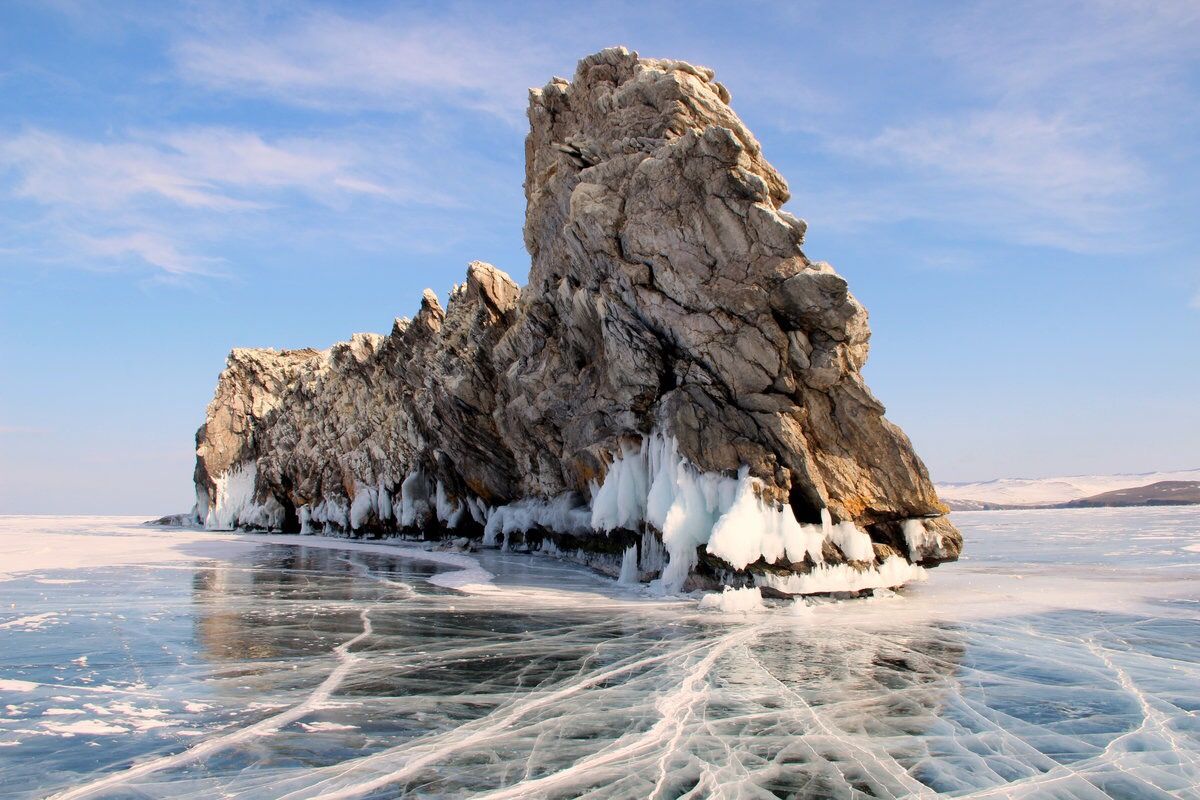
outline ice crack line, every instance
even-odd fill
[[[1168,745],[1170,750],[1182,754],[1187,753],[1187,748],[1170,729],[1168,716],[1152,704],[1149,697],[1138,687],[1130,674],[1116,663],[1110,652],[1091,637],[1083,643],[1096,657],[1100,659],[1115,677],[1120,686],[1138,702],[1143,713],[1143,719],[1137,728],[1121,734],[1109,742],[1101,753],[1073,764],[1060,764],[1046,772],[963,796],[972,799],[1000,796],[1013,797],[1018,791],[1045,794],[1048,786],[1075,778],[1088,782],[1088,776],[1105,768],[1118,770],[1138,782],[1157,786],[1148,774],[1150,762],[1140,765],[1144,769],[1136,771],[1121,764],[1116,749],[1123,742],[1142,733],[1156,734]]]
[[[372,607],[366,607],[359,613],[363,628],[359,634],[337,646],[332,651],[338,661],[337,665],[322,682],[306,699],[291,708],[244,728],[205,741],[182,752],[150,760],[104,778],[52,795],[50,800],[74,800],[93,796],[99,792],[160,771],[201,759],[245,741],[274,733],[280,728],[302,718],[324,704],[362,657],[350,651],[352,647],[372,634],[373,629],[369,614]]]
[[[849,759],[861,769],[863,774],[886,784],[877,773],[881,772],[894,781],[894,785],[900,787],[912,796],[922,798],[932,798],[937,794],[909,774],[883,746],[873,750],[865,746],[849,734],[838,731],[801,693],[780,679],[752,653],[748,653],[749,660],[769,679],[795,700],[799,709],[806,713],[819,732],[832,741],[844,745],[851,753],[858,752],[861,757],[851,755]],[[818,757],[817,751],[809,744],[808,748],[814,757]],[[847,787],[853,789],[843,773],[842,780],[847,782]]]
[[[491,800],[501,800],[507,798],[522,798],[576,784],[583,778],[601,768],[626,761],[630,757],[646,753],[669,738],[669,747],[659,764],[660,776],[651,797],[660,796],[665,789],[669,757],[678,753],[678,746],[689,720],[694,717],[696,706],[705,700],[703,686],[717,661],[729,651],[741,645],[760,632],[760,626],[727,635],[710,645],[706,654],[686,672],[677,688],[657,701],[655,705],[661,717],[651,729],[627,741],[621,741],[556,773],[531,781],[526,781],[479,796]],[[702,648],[693,647],[678,654],[683,661]]]
[[[343,800],[360,796],[401,781],[436,763],[443,761],[450,755],[489,740],[535,712],[554,705],[616,678],[671,659],[684,659],[707,648],[702,644],[693,644],[679,651],[658,654],[629,661],[545,693],[536,693],[488,716],[463,726],[455,732],[467,734],[458,739],[451,739],[445,734],[431,736],[415,744],[399,746],[338,765],[331,776],[317,783],[282,795],[279,800],[291,800],[302,797],[318,797],[324,800]],[[378,764],[390,765],[406,756],[406,760],[386,772],[365,778],[357,783],[336,788],[329,785],[338,779],[350,776],[352,772],[369,769]],[[507,789],[492,796],[496,798],[505,796]]]

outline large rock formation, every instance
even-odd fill
[[[609,49],[581,60],[573,82],[557,78],[529,95],[525,242],[533,261],[524,290],[491,264],[473,263],[444,310],[428,290],[414,319],[398,319],[388,336],[360,334],[325,351],[233,350],[197,439],[198,513],[210,528],[248,527],[367,534],[455,530],[484,536],[486,542],[552,551],[632,580],[661,578],[666,589],[717,583],[768,586],[788,594],[892,586],[921,575],[920,567],[956,558],[962,544],[911,445],[861,379],[869,338],[866,312],[829,264],[810,261],[801,250],[806,224],[781,209],[789,189],[729,105],[730,95],[706,68]]]

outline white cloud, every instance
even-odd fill
[[[134,256],[147,264],[160,269],[169,276],[179,277],[193,275],[213,276],[220,274],[216,269],[219,260],[181,252],[177,244],[161,234],[145,231],[139,231],[120,235],[106,236],[80,235],[78,239],[83,253],[108,261],[120,261],[129,256]]]
[[[873,29],[854,33],[886,51],[885,56],[912,70],[912,102],[870,104],[871,97],[851,94],[842,102],[843,112],[821,116],[819,125],[806,130],[848,175],[822,198],[805,186],[799,194],[818,204],[816,213],[796,205],[799,213],[828,218],[841,227],[866,227],[903,220],[922,220],[962,235],[981,235],[995,242],[1041,245],[1081,253],[1146,251],[1169,243],[1176,235],[1164,211],[1184,178],[1165,165],[1193,162],[1197,111],[1195,84],[1187,79],[1200,61],[1200,5],[1188,1],[1147,4],[1095,3],[1048,4],[1018,1],[959,4],[934,18],[903,12],[885,14]]]
[[[344,144],[314,139],[284,139],[270,144],[257,134],[223,128],[193,128],[161,134],[136,134],[126,139],[104,142],[87,141],[34,129],[0,141],[0,165],[17,174],[13,194],[47,205],[116,209],[147,199],[167,202],[184,208],[229,212],[267,208],[272,191],[297,190],[322,200],[343,192],[388,196],[390,191],[371,180],[367,156]]]
[[[393,14],[365,20],[320,10],[310,10],[285,20],[274,19],[269,23],[240,16],[204,26],[204,33],[184,37],[172,48],[182,77],[218,89],[322,108],[377,109],[394,112],[428,108],[437,103],[485,112],[519,124],[524,107],[526,88],[545,83],[544,65],[553,60],[544,41],[517,26],[449,14],[437,21]]]
[[[31,215],[19,226],[10,226],[10,238],[23,237],[29,244],[24,250],[41,262],[80,262],[97,266],[145,264],[167,277],[227,274],[224,259],[203,254],[210,244],[253,226],[311,226],[308,205],[343,212],[377,207],[450,207],[454,202],[430,177],[427,165],[413,167],[398,144],[361,131],[268,139],[256,133],[224,127],[190,127],[156,132],[140,131],[96,142],[33,128],[0,140],[0,178],[8,177],[8,192]]]
[[[950,176],[961,182],[991,190],[1029,194],[1032,202],[1084,203],[1089,194],[1109,195],[1145,185],[1144,171],[1126,155],[1092,141],[1096,132],[1059,118],[1045,118],[1032,113],[1014,114],[999,109],[952,118],[926,120],[905,126],[890,127],[866,142],[851,143],[844,148],[857,154]]]
[[[1018,1],[962,3],[935,16],[884,5],[852,24],[824,30],[808,9],[777,9],[789,26],[829,38],[810,48],[766,52],[739,68],[736,38],[713,65],[732,82],[735,99],[745,93],[777,130],[800,126],[804,148],[820,147],[832,158],[822,186],[800,182],[793,208],[823,225],[860,228],[917,219],[962,234],[1084,252],[1138,250],[1154,239],[1163,180],[1145,135],[1171,136],[1170,114],[1189,114],[1187,102],[1164,108],[1161,88],[1195,60],[1200,7],[1186,1],[1139,7],[1102,3],[1044,5]],[[636,6],[621,6],[589,27],[590,9],[504,15],[461,6],[420,11],[396,8],[380,13],[299,5],[199,3],[184,11],[134,12],[163,39],[181,95],[195,103],[197,86],[230,96],[260,98],[304,108],[263,115],[273,123],[323,125],[326,132],[286,138],[227,128],[193,128],[89,142],[33,131],[0,143],[0,160],[18,175],[12,190],[35,202],[92,219],[59,221],[95,241],[139,244],[123,252],[158,264],[213,269],[216,262],[195,259],[187,233],[198,221],[224,217],[234,224],[292,214],[298,196],[336,209],[373,202],[446,207],[479,204],[469,170],[512,154],[493,134],[518,135],[527,86],[543,84],[556,66],[569,70],[575,56],[615,41],[658,17]],[[930,84],[913,86],[914,103],[872,96],[873,80],[841,82],[820,71],[821,53],[852,54],[844,66],[851,77],[889,58],[900,69],[917,62]],[[362,218],[324,220],[329,227],[356,224],[359,239],[394,237],[393,218],[376,218],[382,229],[372,232]],[[680,23],[677,33],[645,33],[651,47],[697,38],[695,25]],[[163,206],[191,213],[183,229],[163,216]],[[328,127],[355,121],[375,129],[331,134]],[[95,219],[104,212],[117,230],[100,230]],[[672,48],[660,55],[692,55]]]
[[[1102,131],[1061,118],[997,109],[890,126],[868,140],[832,139],[826,142],[831,150],[889,169],[889,186],[876,197],[886,199],[880,216],[955,219],[1002,234],[1013,241],[1051,245],[1080,252],[1131,245],[1123,220],[1143,205],[1140,198],[1153,183],[1144,164],[1110,142]]]
[[[1186,65],[1197,58],[1195,43],[1200,33],[1200,6],[1190,0],[1161,0],[1155,3],[1087,2],[1047,3],[991,0],[959,6],[932,28],[931,48],[952,61],[966,78],[979,81],[1010,103],[1018,99],[1045,107],[1048,103],[1114,117],[1128,114],[1130,104],[1154,95],[1171,96],[1170,81],[1186,72]]]

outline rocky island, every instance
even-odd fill
[[[389,335],[359,334],[326,350],[234,349],[197,436],[196,520],[211,529],[243,528],[358,536],[470,537],[485,544],[538,551],[581,562],[627,582],[656,581],[663,590],[752,585],[774,593],[806,594],[893,587],[923,576],[923,568],[957,558],[962,541],[905,434],[889,421],[860,374],[868,353],[868,315],[830,265],[808,260],[801,248],[807,225],[782,209],[789,189],[730,106],[730,94],[708,69],[615,48],[582,59],[572,81],[557,78],[529,94],[524,238],[532,262],[524,289],[490,263],[474,262],[444,308],[428,289],[415,316],[396,320]]]

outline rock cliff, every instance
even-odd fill
[[[631,581],[656,579],[667,590],[706,585],[757,585],[792,594],[893,586],[922,575],[921,567],[956,558],[962,544],[907,437],[889,421],[859,374],[868,354],[868,315],[833,268],[802,253],[805,223],[781,209],[789,190],[730,106],[730,94],[707,68],[610,49],[582,59],[572,82],[557,78],[530,94],[526,148],[526,245],[532,260],[525,289],[490,264],[474,262],[445,307],[427,290],[415,318],[397,320],[388,336],[360,334],[325,351],[233,350],[197,439],[197,515],[210,528],[246,527],[363,535],[390,533],[480,535],[486,543],[558,553]]]

